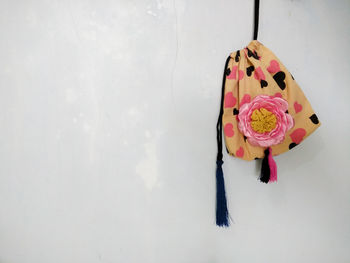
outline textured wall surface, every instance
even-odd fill
[[[224,155],[227,198],[234,223],[228,230],[216,227],[214,218],[215,196],[216,121],[219,109],[222,72],[227,54],[247,45],[253,36],[253,1],[223,0],[216,1],[156,0],[76,0],[48,1],[0,0],[0,263],[7,263],[120,263],[230,263],[234,262],[257,263],[309,263],[350,262],[350,173],[349,168],[350,150],[350,56],[349,1],[262,0],[259,40],[276,54],[292,73],[311,103],[323,125],[314,134],[293,150],[276,158],[279,174],[279,183],[267,185],[258,182],[259,166],[254,162],[247,162]]]

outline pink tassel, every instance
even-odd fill
[[[277,166],[272,156],[272,151],[270,147],[269,149],[268,162],[270,169],[270,177],[269,182],[273,182],[277,181]]]

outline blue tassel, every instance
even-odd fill
[[[216,224],[221,227],[229,227],[229,215],[227,207],[227,203],[225,190],[225,186],[222,167],[223,162],[222,145],[223,145],[222,140],[222,121],[224,101],[225,84],[226,78],[226,73],[228,68],[228,64],[231,58],[230,55],[226,60],[224,73],[223,74],[223,78],[221,94],[221,104],[220,111],[216,127],[217,133],[217,145],[218,151],[216,161],[217,166],[216,169]]]
[[[217,160],[216,163],[217,163],[216,172],[216,224],[219,226],[224,227],[228,227],[229,225],[229,215],[227,207],[227,203],[225,190],[225,186],[222,167],[223,161],[221,160]]]

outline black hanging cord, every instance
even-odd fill
[[[217,130],[217,149],[218,147],[217,160],[221,160],[223,159],[222,146],[222,120],[223,110],[224,96],[225,88],[226,76],[226,72],[228,67],[228,63],[229,63],[231,57],[229,56],[226,60],[223,76],[222,86],[221,95],[220,111],[218,119],[216,128]]]
[[[259,0],[255,0],[255,4],[254,17],[254,35],[253,40],[257,40],[258,34],[259,18]]]

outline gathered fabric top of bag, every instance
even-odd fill
[[[225,72],[225,90],[222,121],[227,151],[232,155],[247,160],[251,160],[264,157],[264,149],[269,146],[273,155],[278,155],[293,148],[314,131],[320,124],[309,102],[291,74],[277,57],[266,47],[254,39],[246,48],[231,53]]]

